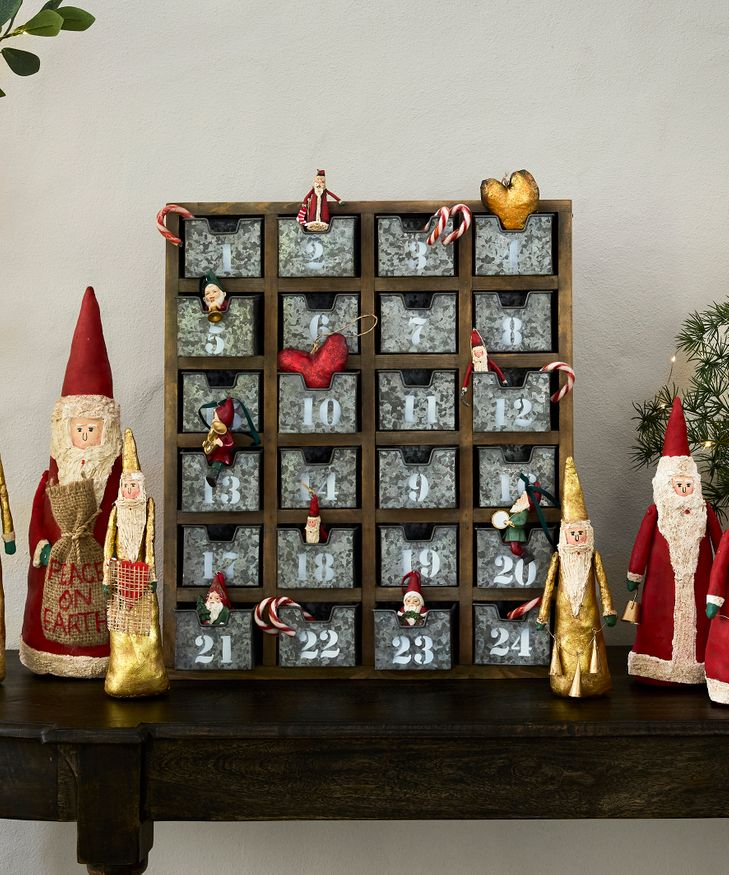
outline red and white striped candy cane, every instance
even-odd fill
[[[446,206],[440,207],[433,216],[438,218],[436,224],[426,241],[429,246],[433,245],[444,231],[450,216],[450,209]],[[422,230],[425,231],[430,223],[429,219],[428,225]]]
[[[546,365],[541,368],[541,372],[550,373],[554,371],[560,371],[565,373],[567,378],[565,385],[551,396],[551,401],[555,403],[559,402],[562,398],[572,390],[575,382],[575,373],[572,367],[564,362],[556,361]]]
[[[170,213],[178,214],[186,219],[194,218],[193,214],[186,209],[176,204],[167,204],[157,213],[156,222],[157,228],[165,239],[177,246],[181,246],[182,241],[168,230],[164,221],[165,217]]]
[[[450,208],[450,217],[453,218],[458,214],[462,214],[462,220],[459,226],[449,233],[442,241],[442,245],[448,245],[453,243],[458,239],[465,234],[471,225],[472,221],[472,212],[466,204],[460,203]]]
[[[524,603],[506,614],[506,618],[510,620],[516,620],[523,616],[531,610],[541,604],[542,600],[541,596]]]
[[[264,633],[275,635],[281,633],[294,637],[297,631],[283,622],[278,616],[278,610],[282,607],[301,607],[298,603],[287,597],[267,597],[258,604],[254,611],[254,620]],[[302,613],[307,622],[315,619],[311,614],[302,609]]]

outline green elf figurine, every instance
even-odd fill
[[[527,535],[525,529],[531,504],[528,494],[525,490],[514,503],[508,513],[502,510],[493,514],[492,521],[493,526],[502,531],[502,539],[504,543],[509,545],[511,551],[514,556],[521,557],[525,551],[523,546],[527,541]]]

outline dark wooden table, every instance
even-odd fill
[[[575,701],[552,698],[547,680],[427,681],[177,681],[169,695],[159,700],[123,702],[105,697],[101,683],[35,677],[20,666],[16,654],[9,654],[8,676],[0,689],[0,817],[78,822],[78,858],[93,873],[140,873],[145,870],[157,820],[412,819],[415,810],[422,819],[713,817],[729,815],[729,708],[711,705],[704,689],[668,690],[638,686],[625,677],[626,649],[614,648],[610,654],[615,687],[608,699]]]

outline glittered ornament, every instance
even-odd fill
[[[309,352],[293,349],[283,349],[278,354],[278,371],[301,374],[307,387],[311,389],[329,388],[333,374],[345,370],[348,358],[347,341],[343,334],[336,333],[326,335],[320,347],[315,347]]]
[[[510,177],[501,181],[491,178],[483,180],[481,184],[481,198],[485,208],[498,217],[503,228],[507,230],[523,230],[529,217],[537,208],[540,196],[538,185],[529,171],[525,170],[513,172]]]

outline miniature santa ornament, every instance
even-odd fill
[[[549,624],[551,603],[555,602],[554,642],[550,670],[550,687],[556,695],[575,698],[602,695],[612,687],[595,587],[595,578],[599,587],[605,625],[614,626],[617,620],[600,554],[595,548],[594,531],[588,516],[580,482],[572,456],[566,459],[562,495],[562,517],[557,551],[552,556],[536,627],[544,628]]]
[[[329,197],[341,204],[341,199],[326,187],[325,170],[318,169],[312,187],[303,199],[296,220],[309,232],[324,232],[329,229],[330,215],[328,201]]]
[[[222,319],[223,315],[229,308],[229,301],[225,292],[222,287],[218,278],[212,271],[208,271],[200,282],[204,308],[208,315],[208,320],[212,323],[217,323]]]
[[[629,674],[644,682],[656,684],[699,684],[705,680],[704,659],[709,626],[705,608],[712,563],[712,546],[717,549],[721,538],[721,529],[714,511],[703,499],[699,472],[690,454],[683,408],[680,399],[676,398],[667,424],[662,455],[653,480],[654,503],[648,509],[639,530],[631,556],[627,578],[628,591],[634,592],[644,581],[640,621],[628,663]]]
[[[235,415],[235,411],[233,399],[228,397],[216,407],[213,416],[210,430],[204,441],[202,447],[210,467],[206,479],[209,485],[214,488],[217,483],[221,468],[232,465],[234,458],[234,438],[231,430]]]
[[[494,372],[501,383],[506,384],[507,380],[501,368],[497,365],[489,358],[485,344],[480,334],[476,328],[473,328],[471,334],[471,361],[467,368],[461,390],[461,399],[463,400],[468,391],[468,388],[474,373],[485,373],[489,371]]]
[[[305,539],[307,544],[317,544],[326,539],[327,535],[326,531],[322,525],[321,520],[318,497],[315,493],[311,493],[309,512],[305,527]]]
[[[419,571],[410,571],[402,579],[403,597],[403,604],[397,613],[401,626],[424,626],[428,614],[421,588],[421,577]]]
[[[519,557],[524,555],[524,544],[528,541],[525,529],[529,511],[532,507],[532,503],[527,492],[525,490],[514,503],[508,513],[502,510],[495,512],[492,516],[492,524],[502,531],[502,541],[508,545],[513,555]]]
[[[14,526],[9,501],[8,491],[6,484],[2,462],[0,459],[0,521],[2,525],[2,537],[5,553],[12,556],[16,551]],[[4,679],[6,670],[5,657],[5,647],[6,643],[5,624],[4,596],[2,572],[2,566],[0,562],[0,682]]]
[[[131,429],[125,429],[122,458],[123,464],[118,496],[109,518],[104,550],[105,590],[108,598],[107,617],[110,640],[110,657],[105,682],[105,693],[121,698],[151,696],[165,692],[169,686],[162,649],[155,563],[155,501],[146,495],[145,479],[140,467],[135,440]]]
[[[226,589],[224,576],[222,572],[217,572],[210,586],[204,601],[199,596],[196,608],[201,625],[226,625],[229,618],[232,605]]]
[[[98,304],[92,288],[87,288],[73,338],[61,395],[52,414],[51,458],[48,469],[43,473],[33,503],[29,533],[31,561],[19,656],[24,665],[36,673],[75,677],[103,677],[106,672],[109,650],[103,582],[103,545],[110,511],[117,495],[121,468],[121,440],[118,403],[113,399],[112,376],[106,349]]]

